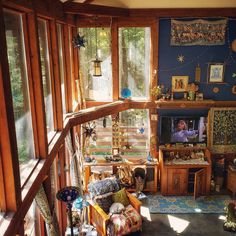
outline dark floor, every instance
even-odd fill
[[[223,227],[223,223],[225,218],[225,214],[202,214],[198,213],[192,214],[149,214],[144,207],[141,211],[143,216],[143,228],[142,232],[133,233],[132,236],[172,236],[176,235],[191,236],[236,236],[236,233],[224,231]],[[219,193],[214,192],[210,194],[229,194],[229,192],[223,190]],[[235,200],[235,196],[233,199]],[[145,206],[145,202],[143,205]]]
[[[223,220],[218,218],[222,215],[216,214],[174,214],[170,215],[164,214],[150,214],[151,221],[144,218],[143,223],[143,228],[142,232],[134,233],[133,232],[132,236],[151,236],[149,235],[156,236],[171,236],[175,235],[194,236],[235,236],[236,234],[234,233],[227,232],[223,230]]]

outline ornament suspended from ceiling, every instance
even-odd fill
[[[80,47],[84,47],[85,48],[86,39],[85,41],[84,36],[85,35],[81,36],[80,35],[79,33],[77,36],[73,38],[74,47],[78,47],[80,50]]]
[[[181,63],[183,63],[185,59],[186,58],[182,55],[178,55],[177,60]]]

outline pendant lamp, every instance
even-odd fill
[[[93,76],[98,76],[96,77],[101,76],[102,76],[101,63],[102,61],[98,59],[97,48],[97,27],[95,27],[95,31],[96,47],[96,53],[95,60],[93,60],[94,66],[93,64],[94,68],[94,71]]]

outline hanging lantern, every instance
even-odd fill
[[[94,66],[93,64],[94,68],[94,71],[93,76],[98,76],[96,77],[101,76],[102,76],[101,63],[102,61],[98,59],[97,46],[97,27],[95,27],[96,47],[96,56],[94,61],[93,59]]]
[[[93,60],[94,66],[93,64],[94,68],[94,71],[93,76],[102,76],[101,66],[101,62],[103,62],[96,57],[96,58],[97,59]]]

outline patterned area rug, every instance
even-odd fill
[[[151,195],[149,196],[148,197],[147,202],[150,213],[172,213],[170,214],[177,213],[225,213],[224,208],[231,200],[230,196],[224,195],[218,195],[206,196],[200,197],[195,200],[194,200],[193,196],[169,196],[165,197],[161,195]]]

